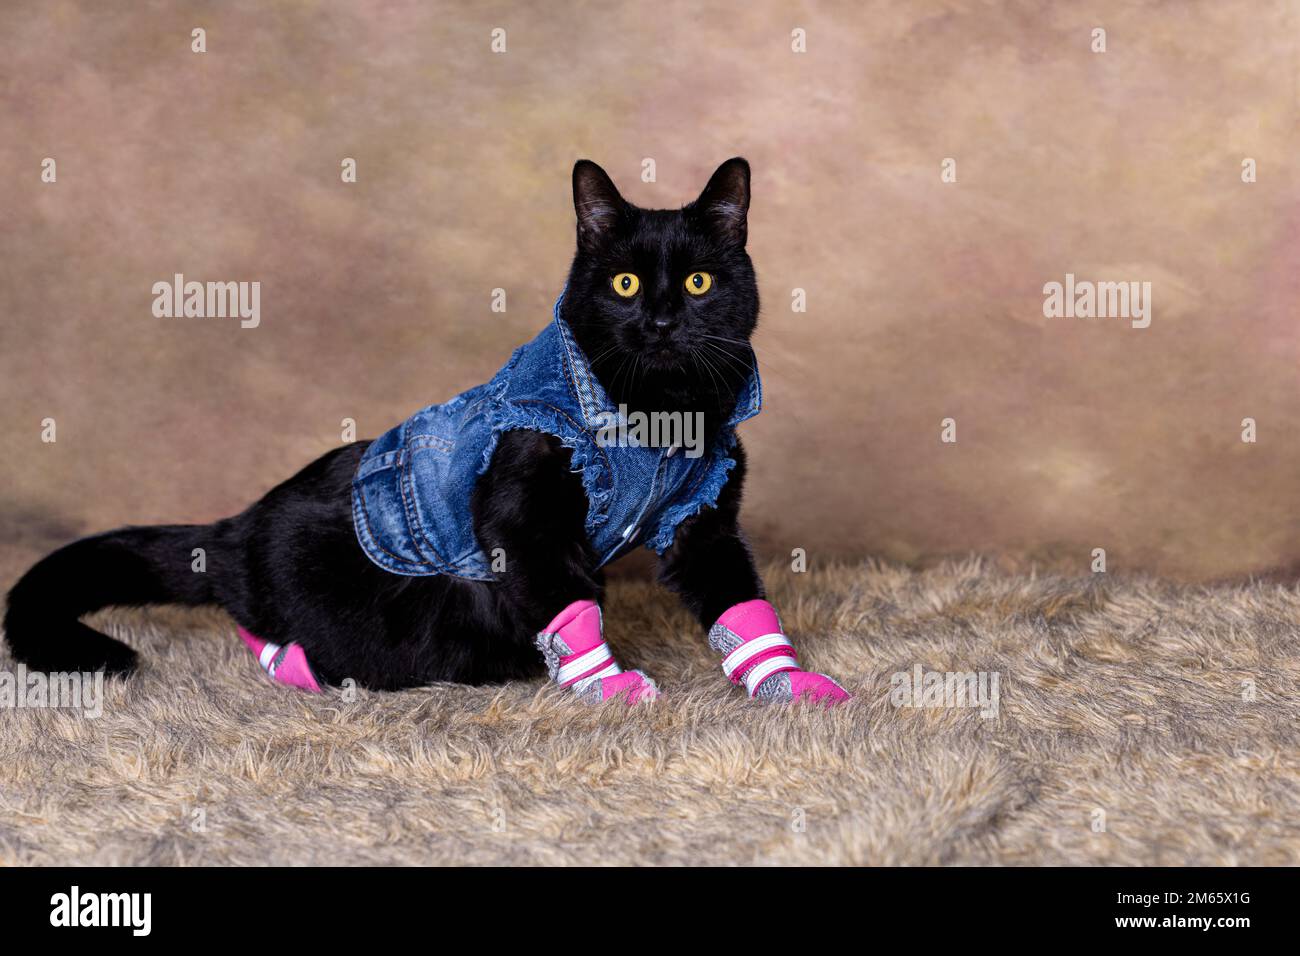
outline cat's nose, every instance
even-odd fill
[[[673,325],[673,321],[669,318],[659,317],[654,320],[654,324],[655,328],[661,331],[666,331]]]

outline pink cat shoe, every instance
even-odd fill
[[[832,706],[851,697],[837,682],[827,676],[802,670],[797,663],[794,648],[784,634],[775,609],[766,600],[756,599],[732,606],[721,615],[709,632],[709,646],[725,655],[722,664],[724,672],[734,685],[744,684],[750,698],[791,703],[802,698]]]
[[[302,647],[293,642],[283,646],[266,641],[251,634],[240,626],[237,633],[253,653],[262,667],[274,680],[314,693],[321,693],[322,689],[310,667]]]
[[[658,692],[654,681],[640,670],[622,671],[603,638],[603,625],[600,607],[588,599],[572,603],[563,610],[536,636],[535,643],[544,658],[551,678],[562,686],[569,687],[583,699],[593,702],[607,700],[625,692],[627,705],[656,699]]]

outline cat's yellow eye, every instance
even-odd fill
[[[709,291],[713,283],[712,274],[697,271],[688,275],[684,284],[686,291],[691,294],[697,296],[702,295]]]
[[[639,291],[640,283],[639,279],[635,274],[627,273],[619,273],[612,278],[612,285],[617,294],[625,298],[629,298],[635,295]]]

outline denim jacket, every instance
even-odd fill
[[[524,428],[554,436],[572,452],[571,468],[580,473],[589,504],[584,528],[602,566],[641,540],[660,555],[671,546],[677,525],[705,507],[713,507],[735,461],[729,455],[736,442],[735,427],[761,409],[761,388],[755,362],[732,415],[709,448],[693,459],[679,449],[598,442],[598,435],[618,416],[560,314],[561,295],[554,308],[554,319],[528,344],[516,349],[509,361],[488,383],[474,387],[442,404],[429,406],[373,441],[362,456],[351,485],[354,526],[361,546],[372,562],[393,573],[411,576],[446,574],[473,580],[492,580],[492,562],[475,537],[470,502],[476,480],[487,469],[502,432]]]

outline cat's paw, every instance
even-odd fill
[[[651,702],[659,698],[659,692],[654,680],[640,670],[634,669],[594,680],[579,692],[581,698],[590,702],[597,703],[622,695],[625,703],[629,706],[644,702]]]
[[[852,695],[833,679],[823,674],[798,670],[776,673],[763,681],[756,690],[754,698],[770,702],[793,703],[801,700],[829,707],[850,699]]]
[[[640,670],[623,671],[603,638],[603,623],[599,606],[590,600],[579,600],[569,605],[545,628],[535,636],[535,645],[542,655],[551,679],[572,690],[582,700],[598,703],[622,695],[628,705],[656,699],[659,691],[653,680]]]
[[[722,666],[723,672],[734,684],[743,685],[752,698],[772,702],[794,702],[802,700],[832,706],[849,699],[851,695],[833,679],[823,674],[804,671],[799,666],[793,646],[785,635],[774,607],[764,599],[759,598],[734,605],[723,613],[709,631],[709,645],[724,655]]]

